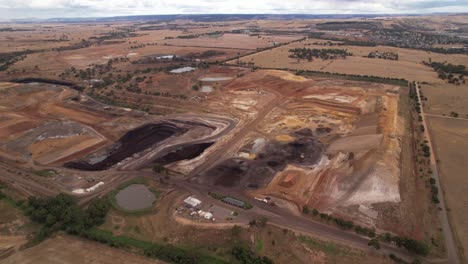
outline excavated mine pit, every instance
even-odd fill
[[[206,149],[213,145],[213,142],[209,142],[207,143],[193,144],[180,147],[177,149],[168,153],[165,155],[155,160],[154,163],[157,164],[164,165],[183,160],[189,160],[197,157],[203,153]]]
[[[64,164],[65,167],[79,170],[94,171],[105,170],[127,158],[135,154],[153,146],[158,143],[168,138],[177,134],[182,134],[186,132],[186,130],[170,123],[158,123],[156,124],[146,124],[128,132],[122,137],[108,150],[106,154],[99,157],[94,157],[87,160],[69,162]]]
[[[319,141],[315,140],[311,133],[295,133],[295,140],[291,142],[287,143],[276,141],[267,141],[259,151],[254,159],[237,158],[231,158],[223,161],[214,167],[208,170],[204,175],[205,180],[214,185],[232,188],[237,187],[255,189],[263,187],[267,185],[278,171],[283,170],[287,164],[294,164],[298,166],[311,166],[317,163],[320,159],[324,150],[323,146]]]

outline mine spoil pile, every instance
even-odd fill
[[[273,140],[267,142],[259,149],[255,159],[235,158],[227,159],[206,172],[207,181],[212,182],[212,184],[227,187],[236,187],[256,189],[264,186],[269,183],[274,175],[285,168],[289,164],[306,167],[316,164],[322,155],[323,147],[319,141],[315,140],[310,130],[304,132],[304,130],[295,133],[296,140],[286,143]]]

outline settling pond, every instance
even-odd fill
[[[115,195],[115,199],[118,206],[125,210],[134,211],[140,210],[147,209],[152,207],[156,197],[154,193],[150,191],[148,187],[142,184],[133,184],[121,190]]]

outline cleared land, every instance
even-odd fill
[[[115,264],[134,263],[136,264],[165,263],[161,261],[150,259],[121,250],[115,249],[98,243],[67,236],[58,235],[36,246],[19,252],[1,261],[2,264],[14,264],[18,263],[31,264],[60,264],[67,263],[71,264],[92,263]]]

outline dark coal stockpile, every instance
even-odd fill
[[[240,185],[240,181],[245,175],[248,171],[250,167],[248,161],[243,159],[238,159],[234,158],[230,159],[224,161],[220,164],[212,169],[206,174],[211,175],[216,175],[218,176],[215,181],[215,185],[221,185],[227,187],[234,187]]]
[[[311,166],[315,164],[320,160],[324,148],[321,143],[313,138],[312,133],[305,131],[301,131],[298,133],[293,133],[296,139],[292,142],[286,143],[274,141],[267,142],[257,154],[255,159],[232,158],[224,161],[209,170],[205,174],[206,178],[215,185],[227,187],[242,187],[256,189],[264,186],[268,184],[276,173],[284,169],[288,163],[300,166]]]
[[[105,170],[124,159],[144,150],[176,134],[181,134],[186,131],[170,123],[159,123],[157,124],[150,124],[144,125],[128,132],[122,137],[119,140],[111,149],[108,154],[101,159],[99,158],[93,158],[86,161],[75,161],[66,163],[64,166],[68,168],[91,171]],[[97,159],[97,161],[92,162],[92,159]]]
[[[212,142],[208,142],[210,143],[204,143],[188,145],[179,148],[155,160],[154,163],[157,164],[164,165],[178,161],[185,160],[189,160],[197,157],[200,155],[208,148],[214,143]]]

